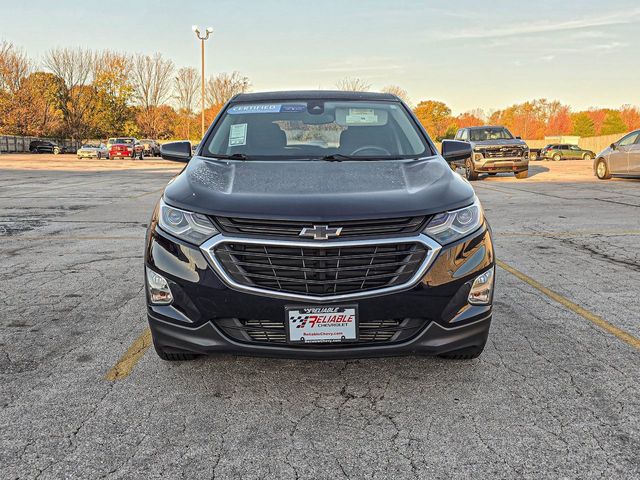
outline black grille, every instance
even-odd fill
[[[426,216],[409,217],[386,219],[325,222],[293,221],[252,219],[221,217],[216,217],[215,219],[223,232],[235,234],[284,237],[298,238],[303,228],[310,227],[314,225],[326,225],[330,228],[342,228],[340,237],[352,237],[361,236],[403,234],[414,233],[420,230],[425,221]]]
[[[215,323],[228,336],[235,340],[247,343],[272,344],[283,344],[287,342],[283,310],[283,321],[263,320],[251,320],[231,318],[216,319]],[[405,341],[416,335],[423,326],[428,324],[428,320],[420,318],[406,318],[404,319],[369,320],[361,320],[358,325],[358,341],[348,343],[365,344],[391,343]],[[315,348],[329,348],[342,345],[338,343],[315,343],[310,345]],[[291,344],[294,346],[303,348],[308,345],[300,344]]]
[[[488,149],[484,150],[484,157],[487,158],[515,157],[519,157],[523,156],[524,150],[520,148],[516,147],[504,147],[502,148]]]
[[[242,243],[225,243],[217,245],[214,252],[228,274],[238,283],[252,287],[281,292],[319,296],[325,296],[380,289],[408,283],[423,262],[428,248],[421,243],[413,242],[393,244],[367,245],[340,247],[297,247],[274,245],[257,245]]]

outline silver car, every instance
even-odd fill
[[[77,152],[77,159],[88,158],[95,158],[99,159],[104,158],[108,158],[108,152],[107,148],[104,144],[101,143],[97,144],[87,144],[82,146]]]
[[[640,129],[627,135],[604,150],[597,155],[593,164],[594,174],[601,180],[609,179],[613,176],[628,177],[640,177]]]

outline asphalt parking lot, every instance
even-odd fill
[[[181,167],[161,160],[125,161],[76,160],[73,156],[1,155],[0,166],[0,478],[352,478],[640,478],[640,180],[597,181],[588,163],[577,161],[532,163],[530,179],[517,180],[510,176],[488,177],[474,183],[493,228],[499,266],[492,333],[485,353],[478,360],[460,361],[411,357],[323,362],[222,356],[181,363],[162,362],[148,346],[144,300],[142,258],[145,225],[162,188]]]

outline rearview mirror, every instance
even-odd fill
[[[191,146],[191,142],[187,141],[179,141],[177,142],[172,142],[161,145],[160,152],[162,158],[166,160],[174,161],[179,162],[188,162],[192,155]]]
[[[469,143],[455,140],[443,140],[441,150],[442,155],[445,160],[450,163],[451,162],[460,160],[464,160],[472,156],[472,148]]]

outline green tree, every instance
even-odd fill
[[[572,135],[580,136],[582,137],[595,136],[596,132],[595,125],[593,121],[590,117],[586,112],[580,112],[572,115],[572,120],[573,126],[572,131]]]
[[[603,122],[601,130],[601,135],[607,135],[614,134],[623,133],[627,131],[627,127],[621,116],[619,111],[613,110],[609,110],[606,115]]]
[[[414,111],[417,117],[429,134],[437,140],[441,140],[446,134],[447,129],[452,122],[451,113],[451,109],[443,102],[431,100],[419,102]]]

